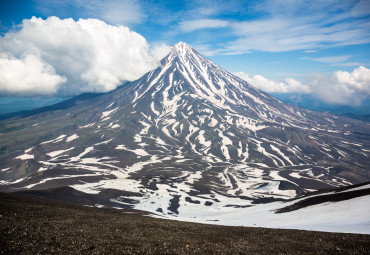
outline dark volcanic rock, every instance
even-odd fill
[[[83,207],[55,201],[46,200],[30,196],[0,193],[0,254],[135,254],[370,254],[370,235],[342,234],[304,231],[220,226],[182,222],[143,217],[141,212]]]
[[[369,184],[369,182],[361,184],[338,188],[337,189],[321,190],[307,194],[303,197],[308,197],[291,205],[284,207],[280,209],[276,210],[276,213],[283,213],[293,211],[310,206],[316,205],[328,202],[335,202],[347,200],[363,196],[370,195],[370,188],[348,191],[347,190],[363,186]],[[324,194],[330,192],[334,194]],[[297,198],[300,199],[302,198]]]

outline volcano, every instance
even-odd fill
[[[368,168],[370,164],[370,125],[363,122],[329,114],[310,111],[287,104],[255,88],[250,84],[211,62],[185,43],[181,42],[172,47],[170,52],[160,63],[159,67],[140,78],[109,93],[82,100],[75,100],[71,107],[63,109],[53,109],[26,117],[16,117],[0,122],[0,159],[2,163],[0,177],[2,191],[46,190],[69,187],[80,194],[88,195],[93,206],[111,206],[121,208],[133,208],[154,212],[160,215],[177,217],[190,215],[197,210],[207,210],[213,213],[230,211],[235,208],[248,208],[258,204],[291,199],[311,191],[360,183],[370,180]]]

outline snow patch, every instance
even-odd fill
[[[74,134],[70,136],[66,139],[66,142],[70,142],[78,138],[79,136],[76,134]]]
[[[102,112],[101,120],[102,119],[103,119],[107,117],[113,113],[118,110],[118,107],[115,108],[109,111]]]
[[[76,147],[71,147],[71,148],[64,150],[60,150],[51,152],[46,154],[47,155],[50,157],[52,157],[52,158],[65,153],[66,152],[74,149]]]
[[[54,139],[50,140],[40,143],[41,144],[53,143],[57,143],[63,140],[67,135],[62,135]]]
[[[25,154],[15,157],[15,159],[26,160],[30,159],[34,159],[34,155],[28,154]]]

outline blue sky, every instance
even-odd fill
[[[84,92],[107,91],[115,88],[125,80],[134,80],[155,66],[158,59],[164,55],[170,45],[184,41],[217,64],[229,71],[237,74],[259,88],[276,95],[283,94],[309,96],[324,104],[353,107],[365,112],[370,98],[370,0],[342,1],[265,0],[257,1],[197,1],[73,0],[60,1],[56,0],[13,0],[1,1],[0,12],[0,107],[8,106],[24,98],[36,98],[51,103],[50,98],[57,100]],[[133,70],[132,63],[140,63]]]

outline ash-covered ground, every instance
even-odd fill
[[[86,207],[24,195],[0,193],[0,254],[370,254],[370,235],[334,233],[307,231],[274,229],[221,226],[159,219],[145,216],[145,212],[126,210],[102,209]]]

